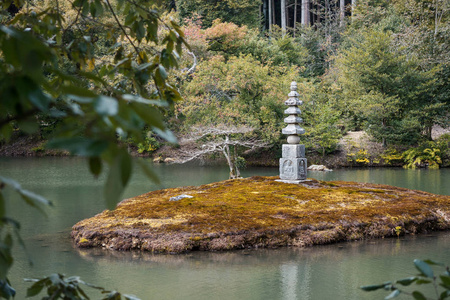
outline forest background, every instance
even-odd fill
[[[165,122],[178,138],[179,144],[169,143],[148,126],[144,130],[144,140],[120,139],[136,155],[153,156],[159,161],[187,161],[193,158],[213,160],[222,152],[234,165],[243,166],[247,163],[262,165],[276,165],[284,138],[281,134],[284,106],[291,81],[296,81],[303,105],[301,109],[306,133],[302,138],[308,152],[309,162],[331,166],[396,166],[437,168],[450,165],[450,134],[435,134],[436,129],[448,133],[450,96],[449,85],[449,43],[450,29],[448,0],[373,0],[347,4],[343,12],[335,0],[313,1],[311,7],[314,23],[306,26],[294,21],[301,19],[292,12],[298,1],[217,0],[199,1],[178,0],[174,1],[156,1],[150,4],[166,20],[175,20],[180,23],[190,48],[179,57],[178,69],[166,70],[167,81],[182,95],[170,108],[159,107]],[[39,128],[28,129],[25,124],[16,123],[12,134],[0,141],[0,150],[3,155],[58,155],[62,152],[46,151],[46,144],[62,123],[42,112],[33,116],[39,120]],[[88,60],[86,66],[78,64],[75,68],[105,72],[105,61],[114,61],[116,67],[126,67],[125,53],[132,43],[127,39],[115,44],[109,43],[106,35],[116,34],[99,31],[94,22],[106,22],[112,16],[99,16],[96,21],[84,19],[83,35],[90,38],[85,48],[94,59]],[[79,15],[76,1],[58,1],[67,23]],[[9,23],[19,11],[13,4],[2,14],[2,23]],[[90,7],[81,13],[95,17],[95,9],[103,10],[97,1],[89,1]],[[120,16],[128,24],[139,34],[141,28],[133,23],[132,16]],[[273,18],[269,21],[263,10],[266,4],[273,7]],[[108,83],[118,88],[127,82],[118,77]],[[287,23],[281,23],[281,7],[285,7]],[[76,73],[72,64],[66,63],[67,72]],[[360,132],[357,139],[350,138],[355,131]],[[35,1],[47,5],[52,1]]]

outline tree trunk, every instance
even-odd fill
[[[272,24],[276,24],[275,9],[275,3],[274,1],[276,0],[272,0]]]
[[[351,13],[352,19],[354,14],[354,13],[356,5],[357,0],[356,2],[356,0],[351,0]]]
[[[294,7],[294,17],[293,32],[293,36],[295,39],[296,34],[296,30],[297,16],[297,0],[295,0]]]
[[[344,21],[345,15],[345,0],[341,0],[339,1],[340,5],[340,25],[341,27],[345,25]]]
[[[309,0],[302,0],[301,20],[302,25],[307,26],[305,25],[309,25]]]
[[[238,157],[236,147],[236,145],[234,145],[233,148],[233,161],[232,161],[234,168],[234,172],[235,178],[241,178],[240,175],[239,167],[237,163],[237,159]]]
[[[274,0],[268,0],[268,19],[269,27],[269,31],[271,31],[272,27],[272,13],[273,15],[272,8],[272,1]]]
[[[281,12],[281,24],[283,37],[286,33],[286,0],[281,0],[280,2],[281,4],[281,8],[280,6]]]
[[[425,129],[425,134],[427,139],[431,141],[432,139],[432,125],[428,125],[430,126],[426,126]]]
[[[236,167],[235,160],[233,157],[233,152],[232,154],[229,145],[229,137],[227,134],[225,141],[225,146],[223,149],[223,153],[227,161],[230,171],[229,179],[234,179],[239,178],[239,172],[236,172]]]

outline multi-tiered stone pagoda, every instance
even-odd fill
[[[300,144],[300,135],[305,133],[305,130],[298,125],[303,122],[301,117],[299,117],[301,111],[298,106],[302,104],[302,101],[298,99],[299,94],[297,92],[297,83],[292,81],[290,88],[289,99],[285,101],[285,105],[290,106],[283,112],[289,116],[284,119],[284,122],[288,124],[282,131],[282,133],[288,135],[287,140],[287,144],[282,144],[282,158],[280,158],[280,179],[284,181],[296,183],[307,179],[307,160],[305,157],[305,146]]]

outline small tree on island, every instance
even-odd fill
[[[190,148],[184,147],[175,163],[185,163],[196,159],[200,159],[207,155],[218,153],[222,153],[230,169],[230,179],[240,178],[240,169],[246,161],[240,156],[242,149],[247,149],[246,152],[269,146],[266,142],[259,140],[252,135],[254,128],[247,126],[235,126],[219,125],[214,127],[194,127],[190,133],[180,140],[180,146],[195,145]]]

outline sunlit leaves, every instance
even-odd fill
[[[183,90],[185,97],[184,101],[177,105],[178,110],[186,117],[185,126],[206,125],[231,124],[238,126],[245,124],[254,128],[259,137],[266,141],[274,142],[278,140],[281,133],[283,110],[282,99],[286,98],[286,93],[289,89],[289,84],[298,73],[296,68],[288,68],[262,64],[250,55],[246,56],[242,55],[238,57],[231,57],[227,60],[222,56],[213,56],[207,61],[201,61],[193,79],[184,83]]]

